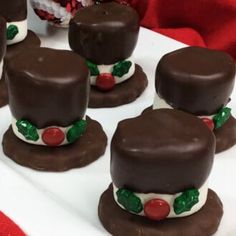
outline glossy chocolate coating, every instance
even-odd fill
[[[6,21],[1,15],[0,18],[0,62],[1,62],[5,54],[6,50]],[[0,76],[1,78],[1,74]]]
[[[208,115],[216,113],[221,107],[228,103],[229,98],[233,90],[235,78],[235,64],[233,59],[227,54],[223,52],[199,47],[187,47],[175,51],[165,55],[160,61],[156,70],[156,91],[160,97],[164,99],[168,104],[175,108],[189,112],[196,115]]]
[[[20,21],[22,21],[26,19],[27,17],[27,0],[1,0],[0,3],[0,15],[1,15],[5,18],[7,22]]]
[[[213,134],[201,120],[196,117],[178,110],[166,109],[160,109],[148,112],[138,117],[125,120],[120,122],[113,137],[111,145],[111,174],[114,184],[119,188],[127,188],[135,192],[146,193],[161,193],[172,194],[180,192],[190,188],[200,188],[207,179],[212,167],[215,149],[215,139]]]
[[[16,119],[26,119],[30,121],[39,128],[43,128],[50,125],[67,126],[80,119],[84,117],[88,103],[89,87],[89,79],[88,81],[89,72],[85,61],[79,56],[71,51],[63,50],[58,50],[46,48],[33,48],[17,54],[6,63],[6,78],[9,89],[9,101],[11,112]]]
[[[137,13],[133,8],[115,3],[106,3],[92,6],[80,10],[70,22],[69,33],[69,43],[72,50],[96,64],[112,64],[131,56],[137,42],[139,30],[139,18]]]
[[[11,58],[15,56],[15,54],[25,50],[30,50],[31,47],[40,47],[41,43],[41,40],[39,38],[33,31],[29,30],[28,29],[27,35],[25,39],[19,43],[13,44],[7,46],[7,50],[6,54],[4,58],[4,60],[11,60]]]

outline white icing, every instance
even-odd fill
[[[175,109],[170,105],[165,101],[165,100],[158,96],[158,94],[155,94],[153,106],[154,111],[156,109],[166,108],[169,109]],[[201,115],[197,117],[201,118],[207,118],[211,119],[216,115],[214,114],[210,115]]]
[[[174,204],[174,200],[179,196],[183,193],[182,192],[171,195],[172,194],[168,194],[148,193],[147,194],[141,193],[133,193],[138,197],[139,197],[143,205],[144,206],[146,202],[147,202],[152,199],[160,199],[164,200],[169,204],[170,208],[170,212],[167,218],[172,218],[183,217],[191,215],[195,213],[201,209],[204,206],[207,199],[208,189],[208,183],[207,181],[198,189],[199,193],[199,202],[193,206],[191,210],[189,211],[184,212],[180,214],[179,215],[175,214],[173,206]],[[127,210],[119,203],[118,202],[116,193],[118,189],[113,183],[113,192],[114,198],[116,202],[122,209]],[[140,212],[142,213],[137,214],[138,215],[145,216],[144,211]],[[131,214],[136,214],[136,213],[131,212],[133,213]]]
[[[135,64],[133,59],[132,58],[128,58],[124,60],[126,61],[130,61],[132,63],[130,68],[128,72],[129,73],[124,74],[122,77],[114,76],[115,80],[115,84],[118,84],[123,82],[129,79],[134,74],[135,70]],[[97,65],[97,66],[99,70],[100,74],[103,73],[112,73],[113,68],[116,63],[108,65]],[[90,84],[92,85],[96,85],[96,82],[97,76],[90,76]]]
[[[28,30],[27,19],[26,19],[22,21],[11,22],[7,22],[7,29],[9,25],[14,25],[18,27],[18,31],[19,31],[17,35],[11,40],[7,40],[7,45],[11,45],[22,41],[26,38]]]
[[[78,0],[76,1],[81,2],[82,6],[85,7],[90,6],[94,4],[94,1],[92,0]]]
[[[67,11],[65,7],[63,7],[58,3],[55,2],[51,0],[31,0],[32,8],[42,10],[49,13],[53,15],[57,18],[61,20],[60,26],[64,26],[65,27],[69,25],[70,19],[74,16],[69,12]]]
[[[3,59],[0,63],[0,81],[2,79],[3,67]]]
[[[63,142],[58,146],[60,146],[64,145],[69,144],[69,143],[66,138],[66,134],[68,131],[72,126],[73,125],[71,125],[67,127],[52,126],[43,128],[44,129],[37,129],[39,137],[40,138],[36,141],[28,140],[19,132],[17,127],[16,124],[17,120],[14,118],[12,118],[12,128],[15,135],[20,139],[25,142],[36,145],[40,145],[47,146],[43,141],[42,139],[42,135],[45,129],[46,130],[48,128],[58,128],[65,134],[65,138]]]

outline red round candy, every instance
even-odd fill
[[[49,128],[45,130],[42,135],[42,139],[45,144],[49,146],[57,146],[61,144],[64,140],[65,138],[65,134],[58,128]]]
[[[115,79],[113,75],[109,73],[102,73],[98,75],[96,81],[96,86],[100,89],[98,90],[104,91],[108,91],[113,89],[115,85]]]
[[[144,212],[146,216],[147,217],[152,220],[156,220],[156,221],[164,219],[169,215],[170,211],[170,207],[168,203],[164,200],[160,199],[152,199],[145,204],[144,208]]]
[[[201,118],[201,119],[208,127],[212,132],[214,129],[214,123],[212,119],[206,118]]]

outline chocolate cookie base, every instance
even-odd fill
[[[2,78],[0,81],[0,107],[2,107],[6,105],[7,103],[8,105],[8,94],[7,87],[5,81],[4,72]]]
[[[232,147],[236,144],[236,120],[232,115],[225,124],[220,128],[214,131],[214,132],[216,139],[216,153],[219,153],[228,149]]]
[[[113,195],[113,190],[111,184],[108,189],[102,195],[100,199],[98,210],[99,217],[101,222],[108,232],[115,236],[184,236],[182,235],[191,236],[209,236],[215,233],[217,230],[223,214],[223,207],[221,202],[216,193],[209,189],[208,196],[206,203],[202,209],[196,213],[192,215],[187,217],[167,219],[162,221],[153,221],[141,216],[134,215],[120,208],[114,200]]]
[[[140,96],[147,86],[148,82],[146,74],[145,74],[140,66],[136,64],[135,72],[133,76],[131,78],[124,82],[116,85],[113,90],[112,90],[108,92],[103,92],[99,90],[94,86],[91,86],[89,105],[90,109],[91,108],[114,107],[122,105],[133,102],[136,98]]]
[[[215,153],[217,154],[226,150],[232,147],[236,144],[236,120],[232,115],[227,122],[220,128],[216,130],[214,130],[214,132],[216,139],[216,149]],[[142,114],[144,113],[152,110],[152,106],[149,107],[143,110]]]
[[[11,125],[4,135],[2,144],[5,155],[17,163],[23,166],[42,171],[53,171],[57,172],[64,171],[74,168],[83,167],[98,159],[98,158],[104,154],[106,148],[107,142],[107,138],[101,126],[98,122],[87,117],[86,119],[88,123],[88,125],[85,133],[79,140],[72,144],[64,146],[56,147],[50,147],[37,145],[33,145],[25,142],[16,137],[14,134]]]
[[[17,53],[22,50],[26,49],[30,47],[40,47],[41,44],[41,40],[39,38],[33,31],[29,30],[28,29],[28,33],[25,39],[22,41],[18,43],[10,45],[7,46],[7,49],[5,57],[6,60],[10,59],[12,57]]]

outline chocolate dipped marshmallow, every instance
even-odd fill
[[[139,31],[139,17],[136,11],[130,7],[116,3],[105,3],[85,8],[80,10],[70,22],[69,31],[69,43],[72,50],[87,59],[88,66],[90,70],[90,84],[92,84],[89,105],[91,107],[112,107],[128,103],[134,101],[143,91],[147,85],[147,78],[140,66],[136,65],[133,59],[132,54],[135,48],[137,42]]]
[[[197,116],[205,122],[210,129],[213,130],[216,136],[216,151],[217,153],[232,147],[236,142],[236,121],[231,115],[231,110],[228,106],[235,81],[235,66],[234,61],[229,55],[224,52],[197,47],[186,47],[167,54],[162,57],[156,68],[156,77],[155,84],[156,92],[153,107],[153,109],[166,108],[182,110]]]
[[[4,79],[3,68],[3,60],[5,55],[6,47],[6,23],[5,19],[1,16],[0,17],[0,107],[6,105],[7,101],[7,90]]]
[[[152,236],[156,235],[165,236],[178,236],[182,235],[195,236],[196,234],[205,236],[212,235],[217,229],[223,213],[222,204],[217,195],[212,190],[208,189],[208,178],[212,167],[215,150],[215,138],[212,132],[199,119],[192,115],[177,110],[165,109],[161,109],[148,112],[138,117],[125,120],[119,123],[111,142],[111,169],[112,185],[105,191],[101,197],[99,205],[99,216],[101,221],[104,226],[112,235],[123,236],[127,235],[132,236],[139,236],[141,231],[143,236]]]
[[[6,76],[9,92],[9,103],[12,115],[12,125],[4,135],[3,144],[3,148],[6,155],[20,164],[36,169],[57,171],[66,170],[71,168],[83,166],[95,160],[104,153],[106,145],[106,137],[100,124],[85,115],[88,103],[89,85],[89,71],[85,62],[81,57],[70,51],[45,48],[31,48],[33,49],[18,54],[6,63]],[[95,141],[99,137],[99,142]]]

